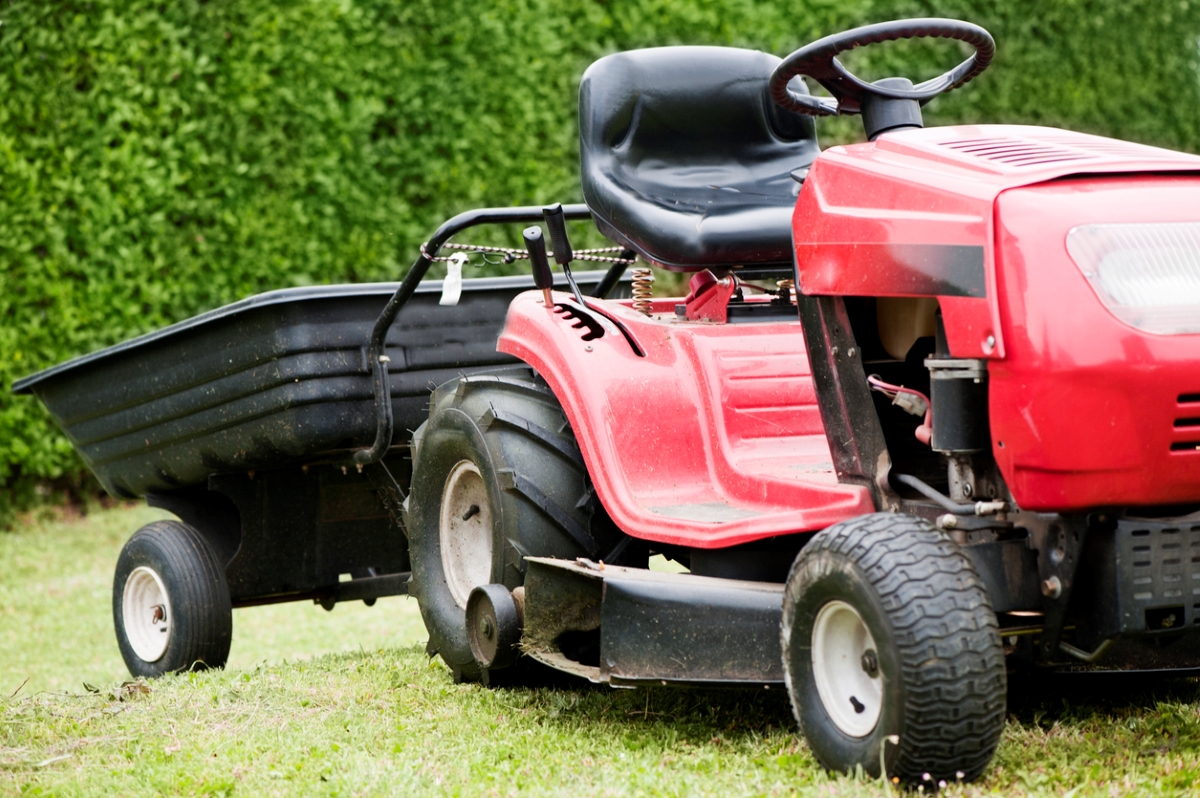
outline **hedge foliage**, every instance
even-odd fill
[[[1200,151],[1200,0],[569,0],[181,0],[155,5],[119,0],[0,3],[0,389],[0,510],[26,502],[37,484],[81,485],[82,464],[34,400],[6,393],[14,378],[256,292],[305,283],[395,279],[412,259],[418,245],[443,218],[470,207],[578,199],[575,92],[587,64],[607,52],[653,45],[699,43],[747,46],[784,54],[816,37],[867,22],[911,16],[952,16],[978,22],[994,32],[1000,53],[992,69],[972,86],[930,105],[929,122],[1004,121],[1060,125],[1193,151]],[[959,57],[943,45],[890,45],[856,64],[870,74],[933,74]],[[820,123],[826,139],[851,136],[855,126],[839,120]]]

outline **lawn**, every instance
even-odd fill
[[[502,795],[514,793],[561,795],[885,795],[889,790],[877,782],[823,773],[797,735],[782,692],[621,690],[594,687],[496,690],[452,683],[447,670],[424,656],[424,633],[416,606],[408,599],[382,599],[373,607],[341,604],[330,614],[308,603],[236,610],[233,653],[227,669],[129,684],[111,632],[110,574],[122,541],[137,527],[164,514],[141,507],[123,507],[74,518],[33,519],[0,537],[0,794],[135,795],[384,795],[411,794]],[[1149,686],[1089,677],[1087,681],[1039,680],[1016,689],[1001,749],[984,779],[972,785],[948,785],[949,795],[1045,795],[1194,794],[1200,786],[1200,705],[1195,681],[1180,680]]]

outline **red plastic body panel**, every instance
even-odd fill
[[[996,207],[998,296],[1008,356],[989,364],[990,412],[994,455],[1015,498],[1026,510],[1063,511],[1110,506],[1147,506],[1200,501],[1200,450],[1171,450],[1171,444],[1200,443],[1200,426],[1177,425],[1177,420],[1200,419],[1200,334],[1158,335],[1139,331],[1119,321],[1101,303],[1065,248],[1068,230],[1084,223],[1200,221],[1200,177],[1172,176],[1079,177],[1001,194]]]
[[[874,509],[866,488],[838,484],[818,409],[799,321],[737,324],[683,321],[673,317],[673,302],[655,302],[656,317],[643,316],[621,301],[589,301],[606,314],[604,336],[586,342],[561,314],[544,306],[540,293],[529,292],[514,299],[498,349],[528,362],[545,378],[565,409],[601,502],[620,528],[636,538],[701,548],[718,548],[783,534],[817,530]],[[621,324],[646,355],[640,357],[613,322]]]
[[[809,295],[936,296],[942,311],[951,352],[955,357],[1002,358],[1007,354],[996,278],[994,202],[1004,191],[1078,174],[1169,172],[1200,172],[1200,157],[1061,130],[1018,126],[956,126],[886,133],[872,143],[832,147],[819,156],[808,174],[793,217],[793,233],[800,290]]]

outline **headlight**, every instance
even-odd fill
[[[1157,334],[1200,333],[1200,222],[1181,223],[1109,224],[1080,225],[1069,231],[1066,242],[1068,252],[1105,306],[1120,320],[1138,329]]]

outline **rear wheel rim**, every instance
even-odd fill
[[[462,460],[453,467],[445,482],[440,511],[439,533],[442,563],[448,587],[457,605],[465,609],[471,591],[477,586],[491,582],[493,546],[492,516],[485,483],[477,466],[471,460]]]
[[[163,657],[170,643],[173,618],[168,595],[160,575],[154,570],[145,566],[139,566],[131,572],[125,583],[122,601],[122,620],[125,636],[136,655],[145,662],[155,662]]]
[[[813,628],[811,647],[813,671],[818,693],[826,711],[839,730],[853,738],[866,737],[877,725],[883,706],[883,688],[875,642],[860,614],[848,603],[836,599],[827,603],[818,612]]]

